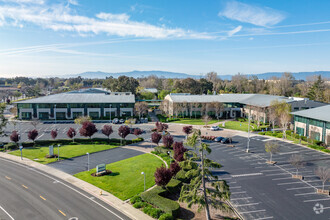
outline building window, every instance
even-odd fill
[[[47,112],[39,112],[39,119],[44,120],[48,120],[49,118],[49,113]]]

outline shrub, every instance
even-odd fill
[[[163,212],[168,213],[174,216],[176,216],[179,214],[179,210],[180,208],[179,203],[172,200],[168,199],[164,197],[167,193],[167,191],[161,187],[158,186],[154,188],[141,194],[141,198],[145,201],[149,203],[154,205],[163,211]]]
[[[168,213],[163,213],[165,214],[162,214],[158,220],[174,220],[173,216],[172,215]]]
[[[272,133],[274,132],[268,131],[264,133],[266,134],[264,135],[272,136]]]
[[[137,195],[135,196],[130,199],[130,203],[133,204],[137,203],[138,202],[142,202],[142,200],[140,196],[141,195]]]
[[[265,135],[267,133],[265,132],[260,132],[257,134],[261,135]]]
[[[171,148],[174,141],[172,136],[170,135],[165,135],[165,137],[164,135],[162,139],[163,141],[164,147],[169,148]]]
[[[155,151],[160,154],[164,154],[168,155],[167,153],[169,150],[172,154],[172,150],[168,149],[165,148],[161,146],[158,146],[154,148]]]
[[[174,163],[173,161],[170,165],[170,171],[172,176],[175,176],[181,169],[181,168],[178,163],[174,161]]]
[[[166,189],[171,193],[173,194],[177,193],[181,191],[182,182],[179,180],[175,179],[171,179],[169,183],[166,185]]]
[[[162,135],[156,132],[154,132],[153,134],[152,132],[151,138],[152,142],[158,145],[162,137]]]
[[[292,135],[292,131],[291,130],[287,130],[286,133],[286,135],[291,136]]]
[[[79,131],[80,135],[82,136],[91,138],[91,136],[93,136],[98,130],[96,128],[95,124],[89,121],[84,121],[86,122],[83,122],[82,126]]]
[[[128,126],[124,125],[123,125],[121,126],[120,126],[118,130],[118,134],[121,138],[125,139],[128,134],[130,134],[130,128]]]
[[[278,133],[277,132],[276,137],[281,138],[283,138],[283,133]]]
[[[140,201],[142,202],[137,202],[133,204],[133,207],[138,209],[141,208],[148,206],[149,205],[145,202],[144,202]]]
[[[181,169],[176,175],[175,177],[176,179],[185,183],[188,183],[189,181],[189,180],[186,176],[186,171],[185,171]]]
[[[5,144],[4,147],[6,150],[13,150],[18,148],[17,145],[18,144],[12,143],[7,143],[9,144]]]
[[[176,161],[180,162],[184,160],[184,153],[188,150],[183,146],[183,142],[175,142],[173,146],[174,154],[173,156]]]
[[[147,214],[152,217],[156,219],[158,219],[162,213],[163,212],[159,209],[151,207],[145,207],[143,210],[144,213]]]

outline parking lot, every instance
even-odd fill
[[[231,201],[233,205],[245,219],[329,219],[330,213],[330,197],[324,195],[316,194],[316,188],[322,188],[322,182],[314,173],[317,166],[325,166],[330,167],[330,156],[313,150],[278,140],[280,148],[280,152],[273,156],[273,160],[278,162],[274,165],[264,163],[269,159],[269,155],[265,151],[264,144],[271,139],[261,136],[251,137],[250,146],[252,153],[245,153],[246,148],[247,138],[240,136],[234,136],[233,140],[236,147],[232,148],[222,144],[211,142],[212,153],[208,157],[222,164],[224,167],[214,173],[222,179],[225,179],[230,186],[231,196]],[[293,179],[292,175],[296,170],[288,161],[292,154],[301,154],[306,162],[306,166],[300,170],[300,174],[304,176],[304,180]],[[330,186],[328,182],[326,189]]]
[[[58,133],[57,139],[63,139],[61,138],[67,139],[67,132],[70,127],[74,128],[76,130],[77,134],[75,138],[81,138],[79,132],[79,128],[82,126],[72,123],[62,124],[56,123],[58,124],[47,124],[39,123],[36,127],[39,133],[39,134],[36,140],[42,140],[51,139],[51,131],[57,129]],[[8,135],[0,138],[0,142],[10,142],[10,135],[13,130],[17,130],[21,136],[21,142],[29,141],[27,135],[29,131],[35,128],[30,122],[19,122],[13,125],[13,122],[9,122],[5,130],[5,134]],[[147,124],[135,124],[131,127],[138,127],[147,132],[143,134],[142,133],[141,137],[146,138],[150,138],[150,129],[154,127],[154,125],[145,123]],[[92,136],[95,137],[106,138],[106,136],[102,134],[101,130],[104,125],[109,123],[95,123],[98,130],[98,132]],[[113,132],[110,137],[113,138],[120,138],[118,134],[118,128],[123,124],[109,124],[113,127]],[[136,136],[129,134],[126,139],[131,139],[136,138]]]

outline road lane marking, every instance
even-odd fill
[[[330,198],[326,198],[325,199],[321,199],[307,200],[302,201],[304,202],[314,202],[319,201],[330,200]]]
[[[248,203],[250,204],[246,204],[234,205],[236,207],[248,206],[257,205],[260,203]]]
[[[14,219],[1,205],[0,208],[1,210],[2,208],[3,212],[4,212],[9,216],[11,220],[15,220]]]
[[[40,194],[40,198],[44,200],[45,201],[47,200],[42,196]]]
[[[27,189],[29,188],[23,184],[22,185],[23,187]]]
[[[66,214],[60,210],[57,210],[64,216],[66,216]]]
[[[7,176],[5,176],[6,179],[11,180],[11,178]]]
[[[264,209],[262,210],[258,210],[250,211],[242,212],[238,212],[241,214],[245,214],[259,212],[263,212],[267,211]]]

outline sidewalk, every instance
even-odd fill
[[[92,194],[96,198],[100,199],[129,217],[129,218],[138,220],[143,219],[150,220],[154,219],[139,210],[134,208],[134,207],[109,193],[104,191],[97,187],[79,179],[66,173],[45,165],[33,161],[26,158],[23,160],[16,156],[0,152],[0,157],[19,163],[24,164],[27,166],[32,167],[49,174],[54,176],[67,182],[82,190],[87,191],[85,192]],[[102,195],[99,194],[102,190]]]

